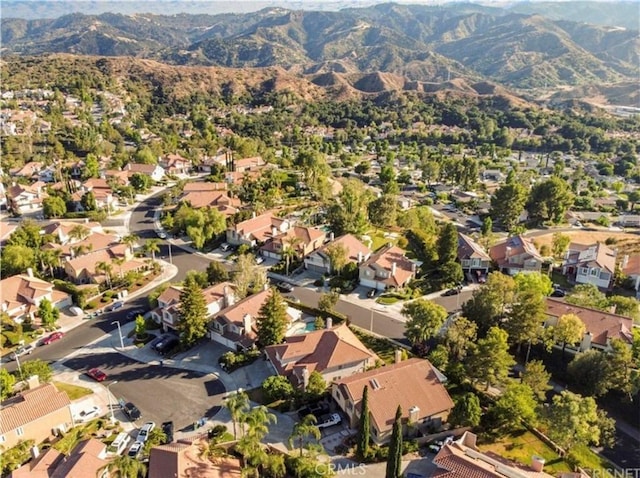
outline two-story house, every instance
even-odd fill
[[[9,210],[18,215],[33,211],[41,210],[43,200],[48,197],[47,193],[44,191],[45,183],[39,181],[30,185],[14,184],[6,189],[7,206]]]
[[[147,164],[133,163],[129,163],[122,169],[126,171],[129,179],[136,173],[145,175],[150,177],[153,181],[157,182],[161,180],[164,176],[165,172],[161,166],[157,164]]]
[[[83,207],[81,202],[84,195],[89,192],[92,192],[96,202],[96,206],[98,210],[112,211],[118,209],[118,202],[110,186],[104,178],[90,178],[82,184],[80,189],[71,195],[72,199],[75,203],[76,209],[82,211]]]
[[[405,251],[396,246],[388,245],[372,255],[359,266],[359,281],[361,285],[382,291],[389,289],[397,289],[405,286],[409,281],[415,277],[418,265],[417,263],[408,259],[405,255]]]
[[[101,283],[108,281],[104,270],[99,270],[99,265],[103,263],[110,265],[112,275],[121,277],[132,271],[141,271],[147,268],[148,266],[144,259],[134,257],[129,246],[124,244],[117,244],[104,249],[93,251],[83,254],[78,254],[64,263],[64,269],[67,276],[71,281],[78,284]],[[122,263],[116,264],[115,260],[122,260]]]
[[[575,305],[553,298],[546,298],[546,311],[547,319],[544,324],[545,327],[556,326],[561,315],[574,314],[582,321],[585,327],[585,333],[582,339],[576,346],[578,351],[583,352],[592,349],[610,351],[610,340],[614,338],[620,339],[630,347],[633,342],[633,322],[631,318],[595,309]]]
[[[351,234],[345,234],[325,244],[321,247],[304,258],[304,265],[305,269],[322,274],[330,274],[335,271],[331,263],[331,259],[326,249],[334,247],[345,249],[346,263],[353,263],[360,264],[369,259],[372,253],[371,249],[361,242],[358,238]]]
[[[158,159],[158,163],[164,170],[166,174],[177,175],[188,175],[192,167],[192,163],[190,159],[185,158],[178,154],[168,154]]]
[[[37,445],[49,438],[57,431],[64,433],[73,426],[73,421],[69,398],[65,392],[59,391],[52,383],[40,384],[37,376],[32,376],[27,381],[29,389],[2,402],[0,409],[0,445],[6,450],[13,447],[22,441],[34,440]]]
[[[346,324],[332,327],[331,320],[327,320],[327,328],[300,335],[287,336],[284,343],[266,347],[265,352],[267,359],[277,374],[287,377],[295,387],[303,389],[307,386],[310,374],[315,371],[321,374],[326,383],[330,383],[366,370],[376,365],[378,357],[364,346],[360,340],[353,334]]]
[[[31,269],[28,270],[26,275],[17,275],[8,277],[0,281],[0,303],[1,311],[6,314],[13,320],[17,322],[22,322],[27,318],[34,319],[40,303],[43,299],[49,300],[56,308],[61,309],[72,305],[72,300],[70,295],[62,291],[54,290],[53,284],[34,277]]]
[[[632,253],[623,255],[619,265],[621,270],[624,275],[628,277],[631,282],[632,287],[636,292],[637,298],[640,294],[640,253]]]
[[[245,244],[253,247],[259,244],[264,244],[268,239],[276,237],[287,231],[290,227],[289,221],[274,216],[271,212],[267,212],[236,224],[226,230],[226,239],[228,243],[235,245],[240,245]]]
[[[591,284],[603,289],[611,289],[613,282],[616,259],[616,252],[603,243],[598,243],[590,245],[585,245],[574,243],[570,244],[564,258],[562,269],[562,273],[570,280],[574,281],[579,284]]]
[[[458,242],[457,257],[460,264],[465,275],[473,277],[475,279],[487,275],[491,266],[491,258],[487,252],[478,244],[468,236],[458,232]]]
[[[284,251],[290,247],[298,258],[304,257],[323,246],[326,237],[326,233],[320,229],[311,227],[295,226],[285,231],[284,233],[274,237],[269,238],[260,249],[260,253],[264,256],[280,260],[283,256]]]
[[[368,387],[371,438],[377,443],[384,443],[390,439],[397,407],[401,405],[405,424],[432,426],[438,429],[445,422],[454,405],[444,385],[445,377],[427,360],[415,358],[403,361],[398,360],[399,350],[396,354],[396,363],[346,377],[333,383],[331,387],[331,396],[349,419],[349,427],[357,428],[361,415],[361,405],[364,386]]]
[[[489,254],[492,260],[497,264],[500,271],[509,275],[515,275],[519,273],[524,273],[541,272],[544,259],[540,254],[532,241],[524,236],[518,235],[507,238],[506,241],[496,245],[491,248]]]
[[[233,298],[225,302],[225,306],[211,322],[209,327],[211,340],[219,343],[233,350],[244,350],[252,348],[257,340],[257,321],[262,307],[271,293],[268,288],[236,302]],[[287,317],[290,325],[300,319],[302,315],[300,311],[291,307],[287,307]]]

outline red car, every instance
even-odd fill
[[[97,368],[92,368],[86,372],[86,375],[90,377],[99,382],[100,382],[104,381],[107,377],[107,376],[104,372]]]
[[[43,345],[48,345],[55,341],[56,341],[62,338],[64,334],[63,332],[55,332],[42,340]]]

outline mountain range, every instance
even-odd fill
[[[436,6],[383,4],[359,8],[346,8],[339,11],[308,11],[270,7],[257,12],[208,15],[101,14],[97,15],[71,14],[60,17],[35,20],[2,18],[2,54],[35,55],[54,53],[109,56],[128,56],[153,60],[174,65],[218,66],[235,68],[280,67],[294,74],[311,75],[314,83],[338,82],[337,76],[387,74],[401,88],[445,82],[460,79],[473,83],[487,81],[518,89],[598,84],[637,83],[640,76],[639,58],[640,38],[638,29],[590,24],[563,19],[558,8],[550,8],[551,15],[516,13],[517,9],[526,10],[528,3],[505,8],[449,3]],[[575,2],[579,11],[585,11],[584,5],[592,2]],[[621,2],[622,9],[630,3]]]

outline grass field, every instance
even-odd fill
[[[600,230],[589,231],[587,230],[578,229],[561,233],[570,237],[572,242],[588,245],[598,242],[604,242],[608,239],[615,239],[615,244],[611,244],[611,247],[614,247],[626,253],[635,252],[640,252],[640,235],[632,233],[616,231]],[[553,239],[553,231],[548,234],[532,238],[539,249],[544,244],[551,247]]]
[[[387,364],[392,364],[395,360],[395,350],[399,347],[388,340],[379,338],[352,327],[351,330],[366,347],[378,355],[379,358]]]
[[[70,400],[75,400],[89,395],[94,393],[91,389],[84,387],[74,385],[60,382],[53,381],[54,385],[58,388],[58,390],[66,392]]]

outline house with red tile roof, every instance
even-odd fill
[[[99,264],[104,263],[111,265],[112,269],[111,274],[117,276],[123,276],[129,272],[136,271],[141,271],[149,267],[148,263],[143,259],[133,257],[129,247],[124,244],[117,244],[108,248],[76,255],[72,258],[64,262],[64,269],[67,276],[71,281],[77,284],[86,284],[93,283],[100,284],[108,280],[104,273],[96,269]],[[121,264],[116,264],[114,261],[120,259],[125,261]]]
[[[397,289],[405,286],[409,281],[415,277],[417,270],[417,263],[408,259],[405,255],[405,251],[396,246],[388,245],[372,255],[359,266],[359,281],[361,285],[381,291],[388,289]]]
[[[57,239],[59,243],[63,245],[69,242],[74,242],[74,240],[70,235],[71,231],[75,228],[80,225],[85,228],[90,234],[97,233],[103,234],[103,229],[100,223],[87,221],[80,224],[76,222],[64,221],[56,221],[45,225],[42,229],[46,235],[54,235]],[[115,237],[114,235],[109,237]]]
[[[438,429],[445,422],[454,404],[444,386],[445,377],[427,360],[415,358],[403,361],[396,357],[396,363],[346,377],[333,383],[331,389],[332,397],[349,419],[350,427],[357,428],[361,415],[361,405],[364,386],[368,387],[369,408],[372,439],[378,443],[384,443],[390,439],[396,411],[399,404],[402,408],[404,422],[415,425],[432,426]]]
[[[333,271],[330,258],[326,250],[334,245],[340,245],[346,249],[347,263],[353,263],[360,264],[368,260],[372,253],[371,249],[360,241],[358,238],[351,234],[345,234],[325,244],[304,258],[304,263],[305,269],[322,274],[331,274]]]
[[[242,478],[242,468],[238,459],[231,457],[220,458],[213,461],[203,457],[202,449],[208,446],[207,440],[203,438],[191,439],[182,439],[173,443],[152,447],[150,453],[148,478],[155,478]]]
[[[533,242],[533,241],[521,235],[517,235],[509,238],[505,241],[492,247],[489,252],[491,259],[497,263],[500,271],[512,276],[518,273],[523,273],[540,272],[544,261]]]
[[[574,281],[578,284],[592,284],[599,288],[608,290],[612,288],[616,261],[616,252],[603,243],[598,242],[590,245],[571,243],[565,255],[562,267],[562,272],[569,280]]]
[[[164,169],[166,174],[177,175],[184,175],[189,173],[192,168],[192,161],[177,154],[168,154],[158,159],[158,164]]]
[[[290,227],[289,221],[276,217],[272,212],[268,212],[238,223],[230,227],[226,232],[226,239],[228,243],[235,245],[240,245],[245,244],[253,247],[259,244],[263,244],[269,239],[276,237],[287,231]]]
[[[38,444],[51,437],[55,429],[65,432],[73,426],[73,421],[69,398],[65,392],[59,391],[52,383],[40,384],[36,375],[28,380],[29,386],[28,390],[21,392],[17,395],[2,402],[0,408],[0,445],[5,449],[11,448],[21,441],[33,440]]]
[[[95,198],[97,208],[110,211],[118,208],[118,201],[106,179],[100,178],[90,178],[82,184],[80,189],[71,195],[72,199],[76,204],[76,208],[82,212],[83,208],[81,204],[82,197],[88,192],[92,192]]]
[[[128,179],[130,180],[133,175],[137,173],[145,175],[150,177],[155,182],[159,181],[163,178],[165,173],[164,168],[157,164],[129,163],[122,169],[127,172]]]
[[[621,340],[631,347],[633,340],[633,322],[631,318],[595,309],[570,304],[561,300],[548,297],[546,301],[546,313],[547,317],[544,326],[555,326],[562,315],[574,314],[585,324],[585,333],[582,340],[576,348],[581,352],[593,349],[610,351],[610,341],[615,338]]]
[[[284,343],[266,347],[265,352],[267,359],[277,374],[285,376],[291,381],[294,386],[302,389],[306,387],[310,374],[315,371],[320,372],[327,384],[364,371],[374,366],[378,360],[377,355],[368,349],[351,331],[345,323],[331,328],[331,320],[327,320],[327,328],[299,335],[293,335],[286,338]]]
[[[42,201],[49,196],[44,189],[46,184],[39,181],[30,185],[14,184],[6,189],[7,208],[18,215],[33,211],[39,211],[42,207]]]
[[[186,192],[182,194],[179,200],[189,204],[194,208],[204,208],[209,207],[217,210],[226,216],[229,216],[239,212],[242,202],[238,198],[229,196],[227,192],[223,190],[201,190]],[[210,184],[217,185],[217,183],[208,183]]]
[[[640,290],[640,253],[632,253],[623,255],[620,262],[620,268],[623,274],[627,276],[631,280],[632,287],[636,292],[637,297]]]
[[[237,301],[233,298],[225,302],[227,306],[218,313],[211,322],[209,327],[211,340],[219,343],[233,350],[245,350],[253,347],[257,340],[257,321],[262,307],[272,292],[268,288],[251,295],[241,300]],[[302,315],[300,311],[291,307],[287,307],[287,317],[290,324],[299,320]]]
[[[296,256],[300,258],[304,257],[323,246],[326,237],[326,233],[320,229],[312,227],[298,226],[293,226],[283,233],[277,236],[269,238],[259,250],[261,255],[279,260],[282,259],[284,251],[290,246],[295,252]]]
[[[439,467],[431,476],[436,478],[553,478],[553,476],[543,471],[545,460],[534,455],[530,466],[523,465],[504,458],[492,452],[484,453],[480,451],[476,445],[477,436],[470,432],[465,432],[461,438],[449,444],[444,445],[432,460]]]
[[[9,172],[12,177],[20,177],[30,179],[38,177],[40,172],[44,167],[43,163],[35,161],[32,161],[27,163],[20,167],[12,168]]]
[[[53,284],[37,278],[33,276],[33,272],[29,269],[27,275],[17,275],[8,277],[0,281],[0,303],[1,311],[9,315],[10,319],[21,322],[27,318],[35,319],[39,304],[45,298],[51,302],[56,308],[61,309],[72,305],[72,300],[70,295],[62,291],[54,290]]]
[[[470,237],[462,233],[458,233],[458,241],[457,258],[465,275],[470,275],[476,279],[481,276],[487,275],[491,266],[491,258],[482,246],[481,246]]]

